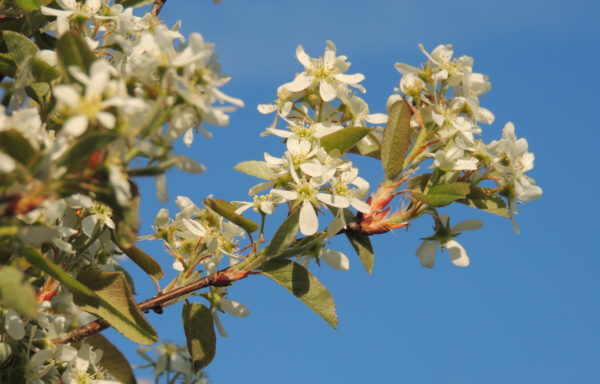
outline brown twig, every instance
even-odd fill
[[[168,0],[155,0],[153,4],[150,12],[155,18],[158,17],[159,14],[163,6],[164,6],[167,1]]]
[[[192,283],[175,289],[166,293],[155,296],[138,304],[138,310],[143,311],[154,310],[159,311],[163,305],[168,303],[180,297],[205,287],[213,286],[217,287],[229,285],[248,276],[252,270],[242,271],[238,271],[235,267],[238,265],[234,265],[206,276]],[[65,337],[53,339],[52,342],[56,344],[62,344],[72,342],[76,342],[110,327],[109,323],[101,319],[98,319],[71,331]]]

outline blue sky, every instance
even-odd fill
[[[276,86],[292,80],[301,67],[294,57],[295,47],[301,43],[312,57],[322,55],[325,40],[332,39],[352,63],[351,73],[363,73],[371,112],[383,112],[386,99],[400,79],[392,64],[399,61],[417,65],[424,60],[416,45],[422,42],[429,51],[439,44],[453,43],[456,54],[475,57],[475,71],[490,75],[494,90],[482,98],[482,105],[494,112],[497,121],[483,135],[489,140],[500,137],[503,124],[514,121],[518,135],[527,138],[537,166],[531,174],[545,191],[540,200],[523,206],[518,219],[522,234],[514,234],[508,221],[464,207],[447,210],[455,222],[472,217],[484,220],[484,229],[460,236],[472,259],[470,268],[455,268],[444,255],[432,271],[421,268],[414,254],[421,237],[430,235],[431,222],[423,217],[408,230],[373,238],[377,261],[372,275],[367,275],[353,256],[349,273],[322,269],[315,272],[335,296],[340,324],[335,331],[295,298],[266,278],[256,275],[231,288],[231,297],[249,306],[252,315],[244,319],[222,316],[230,337],[218,340],[217,355],[207,371],[213,383],[249,382],[274,383],[353,383],[376,382],[409,383],[600,383],[600,254],[597,247],[597,161],[600,51],[600,3],[592,1],[532,0],[477,1],[304,1],[300,2],[224,0],[219,6],[209,1],[168,1],[161,15],[169,25],[181,18],[185,35],[196,31],[215,44],[224,72],[234,77],[225,92],[243,99],[247,106],[233,114],[229,128],[211,128],[215,138],[197,140],[191,148],[180,150],[207,165],[207,173],[195,177],[176,172],[169,173],[170,208],[176,195],[186,195],[199,202],[209,194],[232,200],[247,199],[246,190],[256,181],[231,169],[242,160],[260,159],[264,150],[277,155],[284,149],[276,138],[261,138],[257,135],[270,123],[271,117],[258,114],[256,105],[274,100]],[[170,307],[163,316],[150,315],[160,334],[167,339],[184,342],[179,309]],[[159,205],[151,184],[141,180],[143,232],[147,233]],[[374,186],[381,174],[378,163],[358,159],[362,173]],[[171,262],[159,244],[141,244],[167,266]],[[137,288],[141,300],[153,293],[152,284],[142,281]],[[115,341],[129,350],[133,347],[112,331]],[[352,255],[351,249],[342,241],[333,247]]]

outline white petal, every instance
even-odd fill
[[[461,222],[457,224],[451,228],[451,232],[455,233],[464,231],[480,229],[483,225],[483,222],[479,220],[475,219],[469,219],[471,220],[466,220]]]
[[[350,198],[350,203],[354,208],[363,213],[364,213],[368,214],[371,210],[371,209],[370,205],[363,201],[355,198]]]
[[[324,168],[321,164],[311,163],[304,163],[300,165],[301,171],[307,175],[314,177],[318,177],[321,176],[324,172]]]
[[[188,231],[192,233],[194,235],[200,237],[204,236],[206,234],[206,230],[198,221],[187,219],[188,218],[183,218],[183,223]]]
[[[295,191],[291,191],[276,189],[272,189],[270,193],[277,196],[289,201],[296,200],[298,197],[298,193]]]
[[[186,130],[186,131],[183,138],[184,144],[188,147],[190,147],[193,142],[194,136],[194,132],[193,128],[190,128]]]
[[[75,137],[79,136],[85,132],[88,126],[88,119],[83,115],[77,115],[72,117],[64,124],[63,128],[63,132],[69,136]]]
[[[341,82],[351,84],[356,84],[364,80],[365,76],[361,74],[357,73],[358,74],[347,75],[349,74],[336,74],[332,76],[332,77]]]
[[[310,76],[304,73],[300,73],[292,82],[287,83],[283,85],[286,89],[292,92],[298,92],[303,90],[307,88],[312,84],[313,76]]]
[[[428,240],[423,240],[423,241],[416,251],[416,255],[420,258],[420,262],[422,266],[428,268],[432,268],[435,262],[438,243],[434,241]]]
[[[335,88],[329,83],[328,82],[324,80],[320,82],[320,86],[319,89],[320,95],[323,100],[323,101],[328,102],[332,100],[337,96],[337,92]]]
[[[16,166],[16,164],[15,160],[11,157],[7,155],[2,152],[0,152],[0,173],[8,173],[13,171]]]
[[[180,272],[184,270],[184,266],[183,265],[180,261],[176,260],[177,261],[174,261],[172,265],[173,269]]]
[[[116,121],[116,117],[113,115],[107,112],[99,112],[96,116],[97,120],[99,121],[101,125],[108,129],[110,129],[114,128]]]
[[[12,338],[16,340],[21,340],[25,335],[25,327],[23,322],[16,312],[9,309],[6,313],[4,320],[5,324],[5,329],[10,336]]]
[[[277,105],[271,104],[259,104],[257,107],[258,111],[262,114],[269,114],[276,111],[277,109]]]
[[[164,203],[167,201],[168,197],[166,178],[166,174],[162,174],[158,176],[155,178],[156,195],[159,201]]]
[[[317,215],[311,203],[305,200],[302,205],[300,213],[299,226],[300,230],[303,235],[308,236],[313,234],[317,232],[318,226],[318,220]]]
[[[329,249],[324,249],[320,254],[320,258],[326,262],[329,266],[335,269],[342,270],[349,270],[349,260],[347,256],[341,252]]]
[[[58,85],[54,87],[53,92],[54,96],[61,102],[71,107],[75,108],[79,104],[80,95],[72,86],[68,85]]]
[[[343,196],[342,196],[323,193],[318,193],[317,195],[317,199],[327,205],[339,208],[347,208],[350,204],[349,199]]]
[[[97,225],[98,219],[97,215],[93,214],[86,217],[82,220],[81,225],[83,233],[87,236],[91,238]]]
[[[303,48],[302,45],[298,45],[297,49],[296,50],[296,57],[301,64],[307,69],[308,69],[312,68],[312,64],[310,58],[306,53]]]
[[[446,243],[446,247],[450,255],[451,260],[454,265],[462,267],[465,267],[469,265],[470,261],[465,250],[456,240],[450,240]]]
[[[381,113],[377,113],[375,114],[371,114],[367,115],[366,120],[368,122],[372,124],[383,124],[387,123],[388,119],[388,115]]]
[[[221,309],[227,313],[239,317],[244,317],[248,316],[250,312],[248,308],[242,304],[236,301],[225,299],[221,299],[220,304]]]

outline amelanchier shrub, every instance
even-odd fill
[[[244,104],[219,90],[230,79],[220,73],[213,46],[195,32],[186,38],[179,33],[179,23],[170,28],[157,19],[163,1],[156,1],[147,15],[136,16],[133,9],[149,1],[12,0],[0,2],[0,74],[3,88],[0,115],[0,381],[36,383],[135,383],[131,368],[119,350],[100,333],[110,326],[141,346],[139,351],[156,376],[189,383],[204,381],[201,371],[215,356],[216,332],[226,336],[218,317],[223,313],[244,317],[249,309],[228,297],[227,287],[257,273],[268,277],[296,296],[334,328],[337,323],[334,301],[327,289],[309,270],[316,264],[344,270],[349,268],[348,256],[328,246],[330,238],[346,237],[369,274],[375,259],[370,237],[408,226],[412,220],[428,214],[435,226],[415,252],[422,266],[433,268],[439,249],[461,268],[470,264],[467,253],[455,236],[482,227],[480,220],[469,220],[453,225],[442,209],[452,203],[483,210],[513,220],[519,203],[537,199],[543,191],[525,173],[532,169],[534,157],[525,139],[516,137],[514,124],[506,123],[500,139],[486,144],[480,137],[482,126],[492,124],[495,115],[480,105],[479,97],[491,89],[487,76],[474,72],[471,56],[454,57],[452,45],[440,45],[430,52],[420,45],[425,62],[418,67],[397,62],[400,85],[387,99],[386,114],[372,114],[362,98],[364,75],[351,72],[346,56],[338,56],[334,42],[326,42],[323,57],[311,58],[300,45],[295,52],[303,70],[277,89],[275,102],[258,106],[259,113],[275,115],[272,123],[262,134],[283,137],[284,149],[234,166],[238,170],[262,180],[250,189],[248,201],[226,201],[214,197],[195,202],[184,196],[177,197],[178,212],[173,216],[164,208],[156,215],[153,234],[139,238],[137,177],[154,177],[159,198],[166,200],[165,172],[174,166],[192,174],[203,172],[203,166],[172,151],[178,139],[190,147],[198,130],[208,136],[206,125],[227,126],[230,112]],[[143,313],[153,311],[178,316],[165,306],[184,300],[182,319],[188,346],[157,344],[160,338]],[[115,256],[126,255],[156,282],[157,295],[137,304],[132,295],[133,282]],[[139,240],[161,240],[172,257],[177,278],[165,283],[161,266],[135,244]],[[385,176],[374,188],[360,174],[352,156],[368,156],[381,162]],[[265,232],[265,222],[285,216],[281,223],[268,223],[275,233]],[[255,222],[244,215],[251,210],[257,212]],[[271,216],[278,209],[288,215]]]

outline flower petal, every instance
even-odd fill
[[[284,88],[291,92],[299,92],[307,88],[311,85],[314,76],[310,76],[304,73],[301,73],[291,82],[284,84]]]
[[[329,266],[335,269],[342,270],[349,270],[349,260],[347,256],[341,252],[329,249],[323,249],[320,254],[320,258],[326,262]]]
[[[311,203],[305,200],[302,205],[300,213],[299,223],[299,227],[302,234],[306,236],[312,235],[317,232],[318,226],[318,219],[315,211]]]
[[[423,241],[416,251],[416,255],[420,258],[420,262],[422,266],[428,268],[432,268],[435,262],[438,243],[434,241],[428,240],[423,240]]]
[[[227,313],[234,316],[239,317],[244,317],[248,316],[250,312],[248,308],[242,304],[236,301],[225,299],[221,299],[220,304],[221,309]]]
[[[446,247],[450,255],[451,260],[454,265],[462,267],[466,267],[471,263],[467,255],[466,251],[456,240],[450,240],[446,243]]]
[[[320,84],[319,90],[321,98],[326,102],[330,102],[332,100],[337,96],[337,92],[335,88],[329,83],[326,81],[321,81]]]
[[[469,219],[471,220],[466,220],[459,223],[452,227],[451,230],[454,233],[465,231],[472,230],[480,229],[483,225],[483,222],[479,220],[475,219]]]

